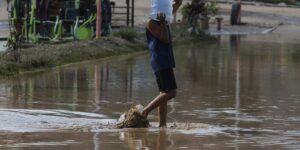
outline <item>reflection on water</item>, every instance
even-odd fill
[[[12,100],[1,105],[7,105],[4,107],[25,108],[36,108],[40,109],[45,108],[57,108],[75,110],[97,112],[102,111],[109,108],[102,107],[101,105],[109,105],[116,106],[109,103],[114,103],[120,105],[120,109],[124,103],[129,105],[132,103],[132,99],[137,99],[137,103],[139,101],[136,97],[145,93],[136,93],[132,91],[142,90],[148,86],[153,86],[149,78],[141,82],[141,78],[152,76],[149,68],[149,72],[144,72],[139,68],[144,66],[132,66],[128,64],[132,61],[130,60],[124,60],[125,64],[106,64],[100,65],[98,64],[79,66],[68,68],[64,68],[55,70],[50,73],[43,73],[32,76],[30,75],[11,81],[13,86],[4,89],[9,96]],[[139,79],[133,79],[133,76],[138,77]],[[136,67],[135,72],[133,72],[133,67]],[[144,86],[141,89],[140,86]]]
[[[23,134],[15,132],[4,133],[0,132],[0,139],[6,139],[0,142],[0,147],[10,148],[17,147],[28,149],[32,146],[51,145],[57,149],[62,149],[67,146],[73,149],[182,149],[300,149],[299,135],[300,123],[299,109],[300,105],[300,69],[300,57],[299,44],[266,43],[260,42],[256,39],[263,40],[267,36],[255,36],[220,36],[218,43],[201,42],[192,44],[187,47],[177,46],[175,53],[177,67],[175,72],[179,87],[176,99],[170,102],[168,118],[170,122],[181,122],[204,123],[222,128],[222,132],[214,132],[218,129],[206,130],[197,130],[197,132],[175,132],[171,130],[127,130],[120,132],[101,131],[85,132],[52,132],[42,133],[36,132]],[[117,57],[107,60],[70,66],[39,73],[30,74],[8,81],[1,81],[0,86],[0,107],[4,108],[25,109],[55,109],[88,112],[104,115],[108,118],[116,118],[124,111],[134,103],[146,104],[158,93],[154,77],[150,67],[147,53],[132,56]],[[155,112],[149,116],[151,121],[157,121]]]
[[[235,140],[234,145],[235,143],[235,149],[238,150],[239,150],[239,141],[238,143],[239,137],[239,118],[240,96],[240,36],[232,35],[234,36],[230,36],[230,45],[235,52],[236,54],[236,79],[235,84],[236,82],[235,89],[235,111],[236,109],[235,118]]]

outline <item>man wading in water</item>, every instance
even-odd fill
[[[148,115],[153,109],[158,108],[159,120],[159,127],[166,127],[167,111],[167,102],[176,96],[176,90],[177,86],[173,70],[175,67],[175,63],[173,54],[172,41],[169,26],[173,17],[171,16],[174,15],[181,4],[182,0],[175,0],[175,2],[172,6],[172,0],[152,0],[151,7],[150,19],[147,25],[146,30],[147,40],[148,46],[150,50],[150,55],[151,65],[156,77],[156,79],[160,94],[154,99],[145,107],[141,113],[143,117],[147,118]]]

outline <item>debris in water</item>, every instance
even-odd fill
[[[139,105],[135,105],[135,106],[130,108],[128,111],[123,113],[120,117],[117,124],[116,125],[117,128],[145,128],[149,127],[149,121],[145,117],[141,115],[142,109],[143,111],[143,107],[140,103]]]

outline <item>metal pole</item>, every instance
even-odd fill
[[[101,11],[102,11],[101,8],[101,0],[97,0],[97,11],[96,26],[96,39],[102,38],[101,37],[101,18],[102,20]]]
[[[131,26],[134,27],[134,6],[135,8],[134,1],[136,0],[132,0],[131,13]]]
[[[129,0],[126,0],[127,8],[127,14],[126,23],[128,28],[129,24],[129,12],[130,14],[129,9],[130,11],[129,4]]]

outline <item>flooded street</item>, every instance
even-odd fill
[[[0,52],[6,50],[6,46],[5,48],[6,43],[5,38],[7,38],[9,34],[9,26],[7,21],[1,21],[0,19]]]
[[[136,129],[118,130],[108,129],[109,123],[113,123],[119,116],[133,104],[141,103],[145,105],[157,94],[157,86],[149,62],[148,53],[143,53],[72,65],[37,73],[29,74],[10,80],[2,80],[0,84],[0,149],[58,149],[108,149],[112,150],[123,149],[155,149],[159,150],[170,149],[267,149],[300,149],[300,69],[300,51],[298,42],[282,43],[280,38],[275,35],[252,35],[250,36],[221,36],[218,42],[198,42],[191,43],[187,46],[176,46],[175,54],[176,60],[176,68],[175,73],[179,87],[177,97],[168,104],[168,121],[175,124],[190,123],[204,123],[207,127],[189,127],[161,130],[155,127],[148,129]],[[150,122],[156,122],[156,111],[149,115]]]

